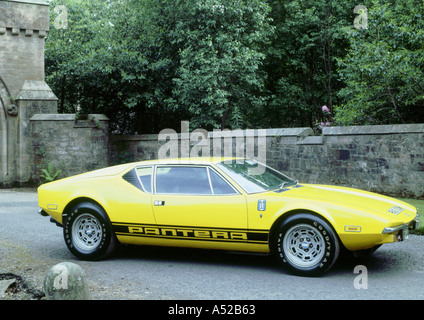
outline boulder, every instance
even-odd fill
[[[48,272],[45,278],[44,285],[44,289],[47,300],[89,300],[89,292],[87,284],[85,272],[79,265],[69,262],[62,262],[52,267]]]

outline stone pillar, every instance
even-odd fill
[[[16,99],[17,107],[17,112],[19,113],[18,132],[19,141],[18,142],[19,150],[17,150],[18,155],[17,168],[17,174],[20,183],[25,183],[32,179],[31,175],[33,168],[34,159],[31,138],[32,134],[30,128],[30,120],[32,116],[36,114],[57,113],[57,98],[47,84],[43,81],[31,81],[27,80],[24,84]]]
[[[13,150],[13,139],[11,145],[10,140],[9,128],[12,116],[9,115],[9,112],[14,109],[11,97],[10,91],[6,85],[0,74],[0,187],[7,184],[9,181],[11,176],[9,171],[13,167],[12,160],[12,155],[14,151],[9,149],[12,148]]]

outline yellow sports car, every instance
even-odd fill
[[[408,230],[418,228],[418,215],[415,207],[392,198],[354,189],[322,185],[301,184],[269,167],[249,159],[186,159],[146,161],[114,166],[41,185],[38,190],[40,214],[51,216],[52,221],[63,227],[65,243],[71,252],[80,259],[99,260],[109,255],[118,243],[144,245],[188,247],[270,253],[275,253],[281,263],[292,273],[309,276],[323,274],[334,264],[342,248],[352,251],[373,251],[382,244],[401,241],[407,238]]]

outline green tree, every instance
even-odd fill
[[[191,120],[193,125],[210,128],[227,126],[239,127],[248,125],[249,115],[262,106],[263,75],[260,71],[260,65],[265,57],[262,47],[272,29],[268,17],[268,7],[264,1],[230,0],[180,0],[176,1],[162,0],[120,0],[112,1],[90,0],[51,0],[52,9],[58,4],[67,6],[69,20],[67,29],[57,29],[52,25],[46,45],[47,81],[60,99],[60,112],[103,113],[110,117],[112,131],[118,133],[153,133],[167,127],[178,128],[180,120]],[[56,18],[53,9],[51,21]]]
[[[138,133],[156,133],[165,128],[180,128],[180,120],[186,120],[190,118],[190,114],[186,111],[173,107],[172,98],[175,77],[179,64],[179,48],[174,42],[173,35],[179,16],[180,6],[179,1],[159,0],[126,0],[119,14],[117,23],[115,27],[115,38],[119,40],[120,44],[118,52],[122,57],[123,64],[121,68],[122,95],[127,97],[127,103],[121,108],[115,108],[115,114],[119,115],[119,126],[127,128],[125,132]],[[135,57],[131,61],[130,57]]]
[[[416,122],[424,122],[424,24],[423,20],[424,8],[422,1],[406,0],[401,2],[397,1],[376,1],[372,0],[366,5],[368,12],[368,29],[357,30],[352,27],[346,28],[346,36],[349,41],[350,47],[347,55],[339,61],[339,75],[346,85],[338,94],[343,102],[337,107],[335,120],[342,125],[378,124]]]
[[[337,93],[343,84],[338,80],[336,59],[344,54],[348,47],[348,43],[344,38],[343,28],[353,23],[352,14],[354,6],[354,1],[337,1],[319,0],[315,1],[301,0],[270,0],[272,15],[276,28],[272,43],[269,47],[266,63],[266,68],[268,76],[267,87],[272,98],[266,109],[265,116],[262,122],[274,127],[291,126],[313,126],[315,120],[319,120],[322,114],[321,107],[326,104],[332,113],[332,105],[338,101]]]
[[[165,128],[179,129],[181,120],[190,120],[192,128],[230,128],[311,126],[327,117],[332,117],[339,124],[395,123],[424,121],[423,29],[423,0],[367,0],[364,4],[368,9],[368,30],[356,30],[353,25],[356,1],[326,0],[91,0],[51,0],[51,27],[46,42],[46,80],[58,97],[60,112],[103,113],[109,117],[112,132],[122,134],[156,133]],[[59,15],[54,9],[59,5],[67,7],[67,29],[56,28],[54,24]],[[321,110],[324,104],[330,111],[324,115]]]
[[[103,103],[102,99],[106,99],[100,92],[106,93],[105,88],[106,79],[113,72],[113,57],[110,34],[113,26],[109,18],[109,6],[105,1],[51,0],[50,4],[52,8],[51,13],[51,27],[46,43],[46,79],[59,98],[59,112],[75,112],[77,108],[89,111],[94,111]],[[54,21],[58,18],[53,8],[59,5],[66,6],[68,22],[66,28],[55,28]]]
[[[214,128],[239,128],[249,126],[249,115],[259,112],[264,102],[263,90],[265,74],[261,72],[261,65],[265,57],[264,47],[272,30],[269,17],[269,8],[265,1],[258,0],[189,0],[180,2],[178,20],[172,35],[173,44],[179,48],[179,65],[176,78],[174,78],[173,102],[176,108],[181,108],[189,111],[193,127]]]

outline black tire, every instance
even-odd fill
[[[296,275],[305,276],[320,276],[329,270],[338,258],[340,250],[340,245],[337,236],[331,226],[321,218],[314,215],[313,214],[296,214],[288,218],[281,223],[278,229],[275,241],[277,246],[277,257],[280,263],[290,272]]]
[[[112,229],[111,224],[107,215],[101,207],[93,203],[87,202],[76,204],[64,217],[63,224],[64,240],[69,250],[78,258],[84,260],[100,260],[105,258],[113,252],[116,246],[117,241]]]

